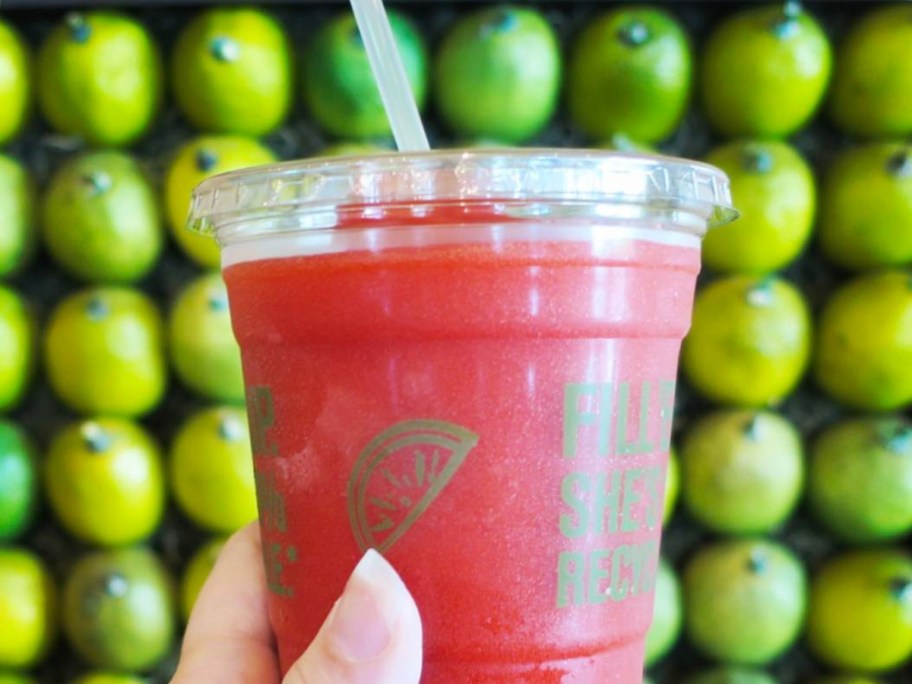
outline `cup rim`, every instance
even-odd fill
[[[267,234],[270,217],[287,219],[290,213],[328,216],[345,207],[405,206],[435,202],[490,203],[640,205],[644,208],[691,214],[712,228],[733,221],[738,215],[732,205],[730,182],[725,172],[706,163],[665,155],[567,148],[484,148],[402,153],[388,152],[367,155],[314,158],[263,165],[217,174],[201,182],[193,191],[188,228],[202,234],[216,235],[229,226],[237,233],[238,224],[250,223],[252,234]]]

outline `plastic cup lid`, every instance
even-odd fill
[[[643,214],[657,210],[698,219],[703,229],[727,223],[738,216],[732,206],[729,180],[721,170],[703,163],[665,156],[567,149],[492,149],[383,154],[359,157],[319,158],[255,167],[217,175],[202,182],[194,191],[190,215],[190,227],[198,232],[217,235],[221,239],[240,234],[248,236],[315,228],[333,228],[347,208],[406,206],[431,202],[494,203],[501,205],[619,205],[644,208]]]

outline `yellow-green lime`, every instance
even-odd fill
[[[33,317],[22,295],[7,286],[0,285],[0,411],[7,411],[17,407],[28,389],[32,379],[35,362],[35,330]]]
[[[724,19],[712,32],[705,44],[701,60],[701,99],[707,117],[715,131],[730,137],[784,138],[802,128],[816,112],[826,92],[832,69],[832,49],[827,35],[812,15],[796,1],[777,4],[754,6],[739,11]]]
[[[360,142],[340,142],[328,145],[319,151],[315,156],[324,157],[358,156],[384,153],[392,151],[391,147],[376,144]]]
[[[48,652],[55,638],[57,629],[56,608],[56,590],[52,578],[40,557],[28,550],[14,547],[0,547],[0,614],[3,618],[0,622],[0,668],[19,669],[28,669],[40,662]]]
[[[137,672],[149,670],[159,664],[170,651],[176,632],[175,596],[171,580],[158,558],[148,549],[138,547],[94,552],[82,557],[75,563],[64,583],[62,599],[62,625],[69,644],[83,661],[95,667],[116,671]]]
[[[5,144],[20,132],[27,120],[30,113],[33,87],[31,58],[27,45],[17,30],[9,22],[0,20],[0,101],[3,105],[0,109],[0,144]]]
[[[685,680],[685,684],[779,684],[778,680],[761,670],[743,667],[731,666],[721,666],[706,670],[691,676]]]
[[[94,672],[82,676],[72,681],[71,684],[148,684],[148,680],[135,676],[127,674],[121,674],[110,672]]]
[[[652,622],[646,637],[645,648],[645,666],[650,667],[662,659],[671,649],[679,638],[683,622],[681,588],[677,577],[672,567],[664,558],[660,558],[655,587]]]
[[[168,340],[172,364],[180,380],[192,390],[210,399],[243,403],[245,390],[239,349],[232,330],[226,287],[220,273],[203,274],[187,284],[177,297],[171,310],[168,325]]]
[[[730,535],[750,535],[770,532],[780,527],[794,511],[803,490],[804,478],[804,456],[801,438],[795,426],[783,416],[767,411],[724,409],[707,414],[691,424],[681,444],[682,485],[684,501],[695,519],[714,532]]]
[[[435,100],[442,119],[451,130],[461,136],[487,138],[518,144],[529,140],[545,127],[555,112],[559,99],[562,69],[560,44],[554,30],[539,9],[514,5],[499,5],[469,12],[449,28],[436,54],[434,65]]]
[[[703,260],[707,266],[717,271],[758,275],[778,270],[792,262],[801,252],[810,237],[815,218],[816,202],[815,180],[811,168],[798,151],[782,141],[735,141],[716,147],[706,157],[707,162],[725,171],[730,178],[733,201],[740,214],[738,221],[710,230],[703,242]]]
[[[10,157],[0,154],[0,224],[3,228],[0,232],[0,278],[17,274],[26,266],[33,252],[36,243],[35,216],[35,191],[34,184],[28,171],[21,163]]]
[[[912,530],[912,423],[901,417],[866,418],[846,419],[825,429],[813,445],[809,466],[808,499],[817,518],[834,534],[851,543],[870,543],[900,538]]]
[[[95,545],[110,547],[136,543],[151,535],[158,527],[164,511],[166,494],[162,458],[159,448],[150,435],[138,424],[124,419],[99,417],[70,424],[55,435],[50,444],[44,463],[44,481],[48,501],[58,521],[74,536]]]
[[[697,293],[691,330],[682,347],[682,367],[686,376],[698,391],[714,401],[745,407],[758,407],[778,404],[795,388],[804,373],[810,358],[812,327],[808,308],[800,292],[787,281],[772,277],[732,276],[712,283]]]
[[[662,9],[633,5],[614,9],[592,20],[577,38],[570,51],[565,88],[569,115],[577,127],[593,140],[605,140],[620,132],[643,144],[656,143],[666,138],[677,128],[689,104],[692,76],[692,52],[689,39],[683,28],[672,15]]]
[[[201,12],[183,28],[175,44],[171,62],[171,82],[177,104],[192,123],[202,130],[258,136],[274,130],[285,120],[291,105],[293,86],[292,50],[283,28],[273,16],[261,9],[244,7],[219,7]]]
[[[814,365],[814,373],[819,384],[828,394],[848,406],[871,411],[886,411],[900,408],[912,402],[912,272],[905,270],[886,270],[862,275],[840,286],[825,304],[819,319]]]
[[[188,621],[201,590],[207,579],[225,543],[225,538],[217,537],[202,544],[194,553],[185,569],[180,582],[179,595],[181,614],[184,620]]]
[[[669,453],[666,475],[663,510],[663,524],[667,524],[670,520],[674,512],[680,492],[680,460],[674,448],[672,448]]]
[[[169,226],[176,241],[185,255],[198,265],[210,269],[219,268],[220,254],[218,246],[214,239],[191,231],[187,227],[192,191],[199,183],[213,175],[246,167],[272,163],[277,159],[271,150],[252,138],[236,135],[201,136],[187,142],[177,151],[166,172],[164,183],[164,204]]]
[[[172,492],[179,507],[197,525],[213,533],[224,534],[233,532],[257,517],[254,475],[247,419],[243,408],[222,406],[202,410],[193,414],[180,426],[171,447],[169,473]]]
[[[72,293],[59,302],[51,313],[45,332],[44,345],[45,366],[51,386],[58,398],[71,409],[80,413],[127,417],[141,416],[155,408],[163,397],[167,382],[167,368],[162,320],[156,305],[148,296],[137,290],[112,286],[93,288]]]
[[[50,181],[43,202],[42,224],[44,240],[50,254],[62,269],[79,279],[94,283],[129,283],[144,277],[156,263],[163,247],[164,235],[157,194],[136,159],[124,153],[113,151],[89,152],[74,158],[58,169]]]
[[[800,561],[788,548],[772,540],[745,539],[719,541],[699,548],[684,570],[683,583],[685,629],[690,642],[702,653],[713,659],[730,664],[762,666],[776,659],[797,640],[804,621],[807,589],[805,573]]]
[[[63,133],[80,137],[93,144],[103,146],[127,145],[135,141],[147,132],[159,110],[163,91],[162,65],[157,46],[144,26],[124,14],[103,10],[70,13],[54,28],[40,48],[37,67],[37,93],[42,112],[54,128]]]
[[[829,99],[829,114],[838,127],[849,133],[870,138],[898,137],[912,133],[912,53],[908,50],[912,40],[912,7],[903,2],[876,8],[854,23],[837,50],[835,71]]]
[[[390,136],[391,131],[361,36],[351,12],[345,12],[328,21],[318,29],[305,55],[302,71],[303,99],[319,126],[333,135],[346,140],[359,140]],[[388,15],[411,89],[419,108],[425,104],[428,87],[428,58],[423,38],[412,22],[394,9]]]
[[[893,669],[912,655],[912,558],[904,551],[888,548],[847,551],[828,560],[815,575],[811,585],[806,640],[814,654],[824,663],[838,669],[858,673],[876,673]]]
[[[35,450],[32,441],[18,425],[8,420],[0,420],[0,543],[16,540],[26,532],[34,516],[37,506],[39,494],[39,480]]]
[[[833,675],[812,680],[811,684],[882,684],[882,682],[873,678],[851,675]]]
[[[818,237],[823,253],[836,264],[851,269],[868,269],[881,266],[894,266],[912,263],[912,146],[898,142],[885,142],[851,147],[841,152],[829,163],[821,186]]]

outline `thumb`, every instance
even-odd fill
[[[422,667],[422,628],[417,606],[398,574],[382,556],[371,548],[357,565],[342,594],[314,640],[283,680],[283,684],[418,684]]]

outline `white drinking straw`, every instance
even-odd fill
[[[397,146],[400,151],[428,151],[430,147],[420,116],[382,0],[350,0],[368,57]]]

